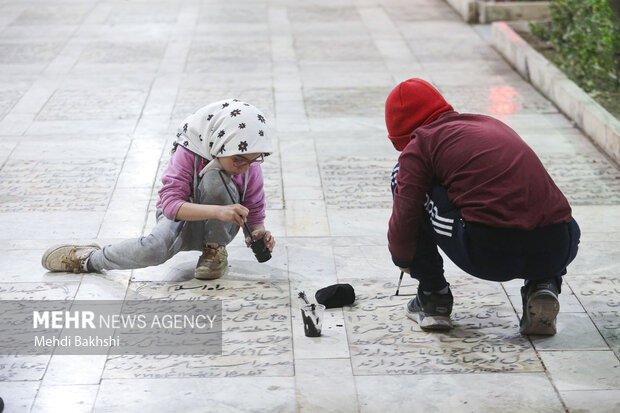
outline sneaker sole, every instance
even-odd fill
[[[452,329],[453,327],[450,317],[442,316],[425,316],[418,312],[411,312],[407,311],[406,316],[410,319],[417,323],[423,330],[436,331],[444,331]]]
[[[64,248],[68,246],[68,244],[58,244],[56,245],[51,247],[47,249],[44,253],[42,257],[41,262],[42,267],[48,270],[48,271],[57,272],[62,272],[64,271],[56,270],[52,269],[47,266],[46,263],[47,260],[52,253],[61,248]],[[100,246],[96,244],[88,244],[86,245],[80,245],[80,247],[92,247],[101,250]]]
[[[555,335],[557,331],[556,326],[556,318],[560,308],[558,299],[554,295],[547,293],[540,293],[542,294],[532,296],[529,300],[527,306],[527,324],[523,326],[520,332],[525,335]]]

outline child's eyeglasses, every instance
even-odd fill
[[[246,158],[242,156],[232,156],[233,164],[237,167],[255,164],[260,164],[264,162],[264,155],[262,154],[257,157],[251,160]]]

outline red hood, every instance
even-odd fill
[[[388,136],[397,150],[402,151],[408,143],[414,130],[435,120],[442,114],[453,109],[445,100],[441,94],[429,83],[421,79],[413,78],[400,83],[389,95],[385,105],[385,116]]]

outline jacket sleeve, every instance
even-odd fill
[[[256,165],[249,169],[247,190],[244,201],[241,204],[250,210],[247,219],[248,226],[252,227],[264,225],[265,213],[265,195],[263,187],[263,180],[262,169],[260,165]],[[239,192],[242,193],[242,188]]]
[[[176,150],[171,157],[167,168],[162,175],[162,187],[159,191],[159,201],[157,206],[161,208],[165,217],[171,220],[176,220],[176,214],[183,203],[188,202],[190,198],[192,181],[193,181],[194,154],[178,145]]]
[[[420,220],[424,218],[424,207],[427,192],[432,188],[433,176],[430,159],[422,155],[418,142],[412,141],[399,158],[400,165],[397,177],[397,184],[394,194],[392,215],[389,222],[388,237],[388,245],[393,261],[397,266],[405,268],[410,267],[417,248],[420,225]]]

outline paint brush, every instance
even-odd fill
[[[317,316],[316,315],[315,308],[316,310],[316,304],[312,303],[309,302],[304,291],[300,291],[302,292],[299,292],[298,297],[302,299],[306,304],[311,306],[311,309],[312,315],[316,317],[317,319],[317,324],[319,320]]]
[[[232,202],[235,203],[235,200],[226,183],[223,176],[222,177],[221,171],[219,174],[222,181],[226,190],[230,197]],[[248,222],[244,222],[244,227],[247,233],[250,238],[252,243],[256,242],[255,241],[252,235],[252,233],[247,223]]]
[[[399,291],[402,281],[404,273],[404,271],[401,271],[400,274],[399,280],[397,288],[396,293],[395,295],[397,296],[399,295]]]
[[[306,295],[304,291],[302,291],[298,293],[298,297],[302,299],[307,305],[310,305],[309,301],[307,299]]]

